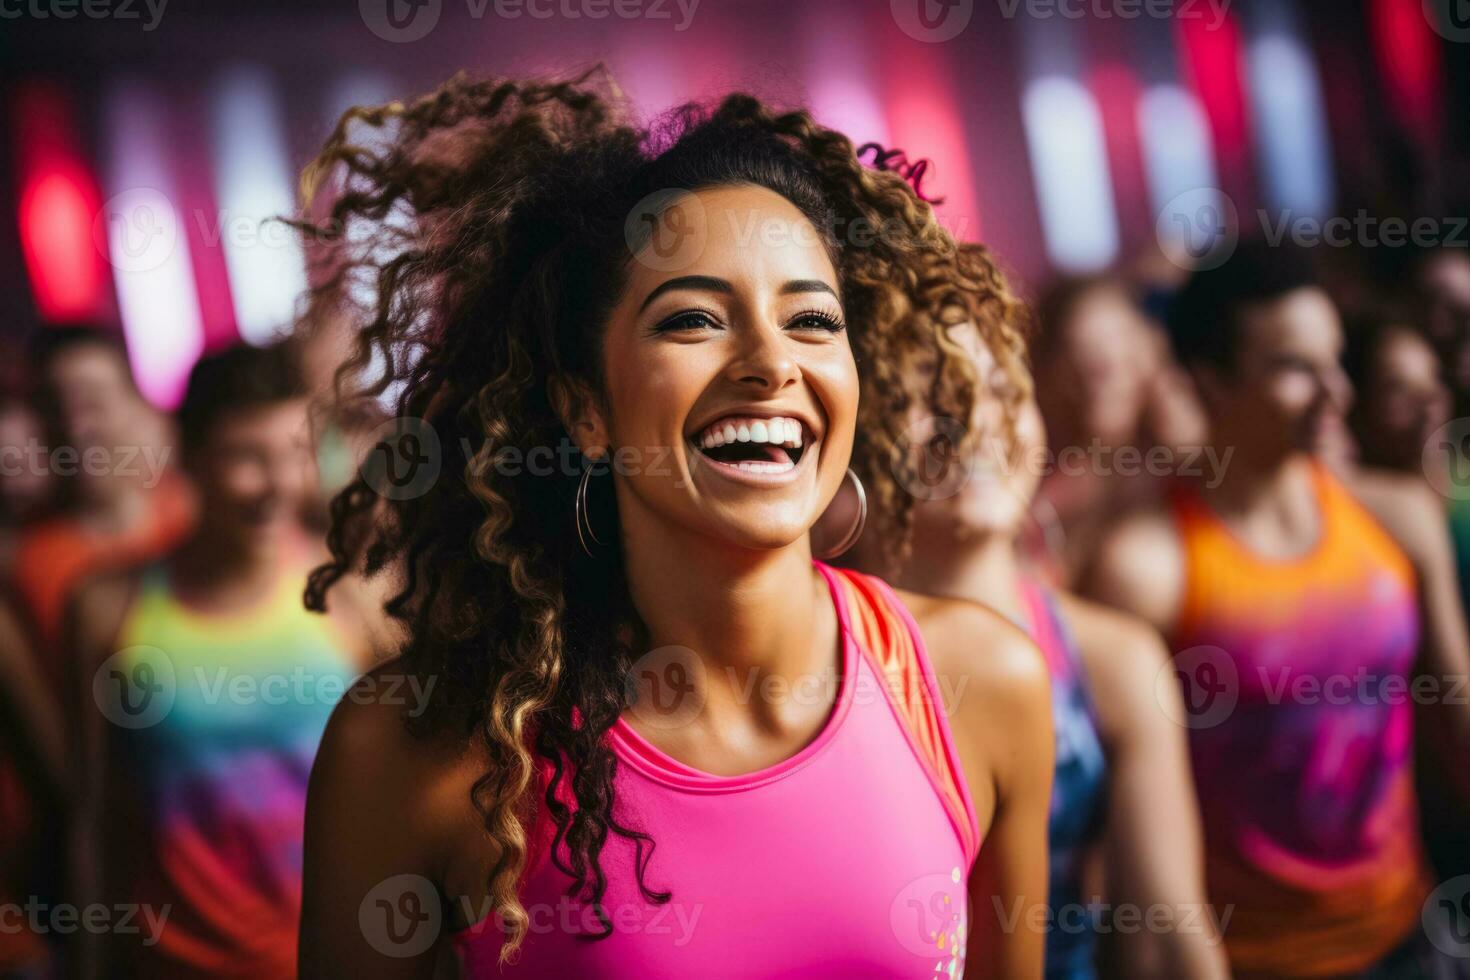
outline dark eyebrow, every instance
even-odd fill
[[[780,291],[784,295],[815,292],[825,292],[839,299],[835,290],[827,284],[819,280],[794,280],[785,284]]]
[[[716,277],[693,275],[673,278],[661,284],[650,292],[640,307],[640,312],[645,309],[657,298],[667,292],[679,289],[699,290],[729,294],[735,291],[730,282]],[[817,292],[825,292],[838,299],[836,291],[826,283],[819,280],[794,280],[786,283],[779,292],[784,295]]]
[[[672,290],[685,289],[724,293],[733,293],[733,287],[728,281],[710,276],[691,275],[674,278],[666,281],[651,291],[640,307],[639,313],[648,307],[657,297]]]

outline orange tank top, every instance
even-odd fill
[[[1383,958],[1416,930],[1430,881],[1421,848],[1412,770],[1413,704],[1410,686],[1420,630],[1413,566],[1388,534],[1325,468],[1312,464],[1322,526],[1318,543],[1303,557],[1279,561],[1252,553],[1191,488],[1177,487],[1171,501],[1187,564],[1181,618],[1172,638],[1176,669],[1187,703],[1192,758],[1206,836],[1208,889],[1217,914],[1228,919],[1224,936],[1237,976],[1322,976],[1356,972]]]

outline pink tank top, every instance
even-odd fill
[[[569,880],[544,853],[534,856],[520,894],[531,921],[516,963],[498,966],[501,933],[490,918],[454,936],[467,976],[688,978],[811,977],[956,978],[963,973],[967,927],[967,881],[979,844],[979,825],[953,746],[939,687],[913,619],[888,586],[875,578],[817,563],[831,590],[840,624],[843,672],[833,711],[817,738],[793,756],[767,769],[728,778],[697,771],[667,756],[620,720],[609,733],[618,761],[614,808],[623,825],[648,833],[656,844],[644,875],[649,889],[672,892],[671,901],[657,906],[642,899],[634,874],[635,844],[610,834],[600,860],[608,882],[604,906],[614,931],[605,939],[589,939],[599,928],[591,910],[565,896]]]

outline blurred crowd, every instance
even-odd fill
[[[310,569],[324,557],[330,496],[345,483],[375,418],[343,419],[324,407],[343,349],[327,340],[210,353],[195,368],[177,413],[162,413],[141,397],[120,334],[106,328],[41,328],[4,358],[0,419],[0,906],[36,910],[0,925],[0,977],[103,974],[182,975],[159,963],[188,963],[191,975],[239,975],[240,962],[214,962],[218,950],[252,951],[251,976],[290,975],[294,968],[303,807],[313,752],[333,703],[353,677],[393,648],[378,596],[367,581],[339,593],[326,616],[307,612],[300,601]],[[1128,514],[1159,505],[1187,467],[1193,480],[1220,478],[1233,463],[1211,425],[1211,403],[1229,395],[1199,388],[1163,325],[1190,273],[1162,262],[1139,263],[1113,274],[1065,279],[1035,291],[1030,360],[1047,453],[1017,546],[1033,574],[1053,587],[1086,592],[1110,533]],[[1243,431],[1248,440],[1304,442],[1345,485],[1371,495],[1375,480],[1409,481],[1434,491],[1402,500],[1430,501],[1470,599],[1470,314],[1470,251],[1442,248],[1376,259],[1370,271],[1324,248],[1307,257],[1343,328],[1337,370],[1306,364],[1295,418],[1274,417],[1288,432]],[[1464,761],[1440,757],[1427,736],[1420,741],[1416,771],[1424,835],[1439,881],[1470,872],[1470,845],[1450,774]],[[47,911],[66,905],[108,916],[139,909],[133,928],[84,929]],[[167,906],[166,922],[143,914]]]

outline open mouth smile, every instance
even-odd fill
[[[795,472],[810,446],[811,437],[805,425],[798,419],[784,416],[766,417],[731,415],[716,420],[694,435],[690,441],[699,455],[729,475],[738,474],[751,477],[778,477]]]

